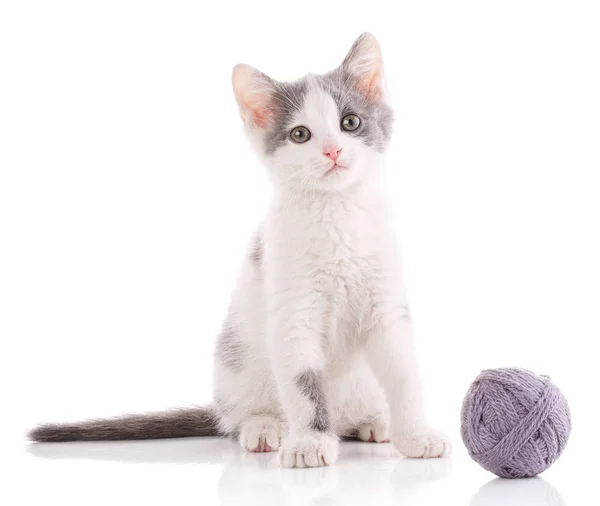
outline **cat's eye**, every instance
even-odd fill
[[[361,123],[360,119],[357,115],[353,114],[348,114],[342,119],[341,126],[343,130],[349,131],[353,131],[357,130]]]
[[[303,126],[294,127],[290,133],[290,139],[296,143],[303,143],[307,141],[311,138],[311,133],[309,129]]]

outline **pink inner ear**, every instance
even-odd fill
[[[241,116],[244,122],[253,124],[261,128],[265,128],[271,120],[273,113],[269,107],[271,99],[272,87],[268,78],[263,74],[248,65],[241,64],[234,67],[232,81],[234,92],[240,108]]]
[[[266,128],[270,122],[272,117],[272,112],[268,108],[259,106],[253,108],[249,107],[248,109],[252,117],[253,122],[260,128]]]
[[[357,82],[357,86],[360,92],[367,100],[374,101],[378,100],[381,96],[382,91],[381,88],[381,78],[379,72],[372,72],[361,77]]]
[[[350,74],[356,77],[355,86],[358,90],[367,100],[374,101],[379,100],[383,93],[382,87],[383,83],[383,65],[380,47],[376,39],[370,33],[364,33],[355,42],[343,63]]]
[[[254,90],[251,90],[244,95],[240,97],[239,102],[242,118],[245,121],[250,121],[260,128],[265,128],[271,120],[273,114],[269,107],[268,97],[266,95],[259,93],[255,93]]]

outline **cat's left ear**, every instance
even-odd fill
[[[239,64],[234,67],[232,74],[232,83],[233,89],[240,111],[241,116],[245,124],[250,127],[255,126],[262,128],[266,128],[273,118],[273,95],[275,88],[275,81],[256,69],[246,64]]]
[[[367,32],[361,35],[355,42],[341,65],[342,69],[355,78],[355,85],[359,92],[369,101],[377,101],[382,97],[384,90],[383,61],[380,45],[375,37],[371,34]]]

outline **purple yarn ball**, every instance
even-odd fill
[[[562,453],[571,431],[571,417],[567,401],[558,388],[545,376],[539,376],[528,370],[515,368],[484,370],[472,384],[463,403],[461,415],[461,433],[463,441],[471,457],[484,468],[502,478],[520,478],[534,476],[546,470]]]

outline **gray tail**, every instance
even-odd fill
[[[132,415],[105,419],[96,419],[64,424],[43,424],[28,432],[28,438],[33,441],[42,442],[97,441],[134,440],[210,436],[222,435],[218,429],[218,420],[216,412],[213,406],[179,409],[164,412]]]

